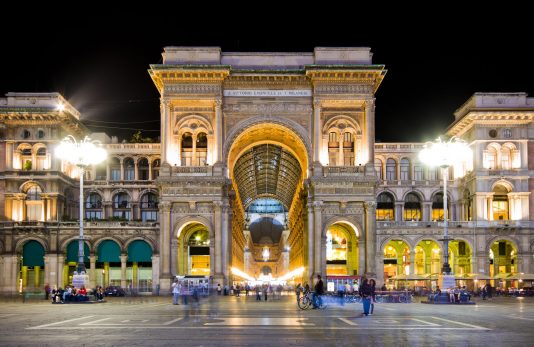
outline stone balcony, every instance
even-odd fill
[[[482,220],[480,221],[449,221],[448,226],[450,230],[456,228],[465,228],[469,229],[478,228],[502,229],[515,228],[534,228],[534,221],[526,220],[508,220],[490,221]],[[377,229],[400,228],[444,228],[444,221],[377,221]]]

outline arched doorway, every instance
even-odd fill
[[[386,285],[390,289],[399,285],[404,285],[405,283],[399,280],[401,275],[406,275],[409,273],[410,255],[410,246],[403,240],[395,239],[388,242],[383,248],[384,268],[384,281]]]
[[[199,222],[191,222],[181,228],[179,232],[178,241],[177,267],[176,274],[181,275],[208,276],[212,275],[212,268],[213,262],[211,258],[212,252],[211,236],[208,228],[203,224]]]
[[[127,249],[128,255],[127,262],[127,280],[135,292],[152,292],[152,248],[146,241],[140,240],[135,240],[129,244]]]
[[[44,284],[44,276],[45,272],[44,265],[44,260],[45,250],[42,244],[35,240],[30,240],[25,242],[22,248],[21,271],[19,277],[21,281],[21,286],[23,291],[39,291]]]
[[[279,277],[296,270],[303,270],[305,265],[309,264],[304,237],[306,199],[299,198],[304,190],[303,182],[308,172],[308,155],[311,151],[311,145],[306,142],[305,130],[290,121],[277,119],[273,117],[257,117],[245,121],[237,126],[235,131],[229,135],[223,153],[228,166],[235,197],[231,203],[232,209],[232,245],[240,245],[232,248],[232,266],[242,271],[254,272],[247,275],[258,275],[263,265],[271,266],[274,275]],[[268,223],[277,232],[281,229],[281,237],[269,237],[269,245],[253,242],[250,233],[250,208],[253,203],[264,199],[271,199],[281,205],[283,210],[275,216],[262,215],[263,230]],[[269,258],[265,261],[262,252],[266,246],[269,251]],[[302,281],[302,277],[290,277],[295,281]]]
[[[494,285],[498,287],[504,288],[510,285],[510,281],[505,279],[512,273],[516,273],[518,268],[517,259],[518,250],[516,244],[506,239],[497,239],[491,244],[489,250],[489,276],[496,278]]]
[[[106,287],[110,285],[121,286],[121,248],[114,240],[104,240],[98,245],[97,249],[96,270],[97,268],[96,280],[97,284]]]
[[[358,231],[352,226],[342,222],[338,222],[328,227],[326,234],[326,272],[327,276],[353,276],[358,275],[359,258],[358,239]]]

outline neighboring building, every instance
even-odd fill
[[[144,292],[167,292],[173,275],[210,276],[213,285],[263,275],[307,282],[312,275],[343,276],[368,275],[391,284],[396,275],[407,274],[433,279],[440,271],[443,259],[442,243],[444,210],[440,171],[424,166],[417,160],[422,143],[374,143],[374,95],[386,73],[384,65],[373,65],[370,48],[316,48],[313,53],[223,53],[216,47],[165,47],[162,65],[151,65],[150,74],[161,95],[161,143],[122,143],[101,133],[90,134],[108,149],[108,161],[87,171],[84,188],[86,263],[92,286],[114,284]],[[77,262],[78,216],[78,169],[54,157],[53,147],[68,133],[79,138],[89,133],[79,119],[79,113],[57,93],[9,93],[0,102],[0,207],[4,210],[0,231],[0,293],[68,284]],[[534,100],[523,93],[476,93],[455,113],[456,119],[445,134],[464,138],[475,152],[471,161],[450,168],[449,203],[450,262],[455,274],[481,273],[502,278],[514,272],[534,273],[534,198],[531,193],[534,188]]]

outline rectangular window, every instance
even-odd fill
[[[501,201],[503,200],[495,201],[495,199],[492,203],[493,217],[494,220],[509,220],[508,213],[508,201]]]
[[[102,218],[102,211],[92,211],[86,210],[86,219],[91,220],[101,220]]]
[[[141,217],[143,222],[150,221],[157,221],[158,216],[158,212],[156,211],[142,211],[141,213]]]
[[[505,256],[506,254],[506,242],[499,242],[499,256]]]
[[[414,180],[418,181],[422,181],[423,179],[423,167],[419,165],[415,165],[414,168]]]
[[[379,220],[387,221],[390,220],[394,220],[394,213],[393,209],[377,209],[376,212],[376,219]]]
[[[112,168],[110,172],[112,182],[113,181],[119,181],[121,179],[120,176],[120,168]]]
[[[114,217],[122,218],[126,220],[130,220],[130,211],[124,211],[116,210],[112,212]]]
[[[124,179],[127,180],[134,180],[135,178],[134,173],[134,169],[132,168],[127,168],[125,171],[125,175]]]
[[[432,220],[435,221],[440,221],[444,220],[444,209],[437,208],[433,208],[432,211]]]
[[[419,209],[413,209],[405,208],[404,211],[404,220],[407,221],[417,221],[421,220],[421,210]]]
[[[386,178],[389,182],[390,181],[396,180],[396,176],[395,167],[393,166],[387,166],[386,169]]]

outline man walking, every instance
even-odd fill
[[[324,284],[321,278],[321,275],[317,275],[317,279],[318,279],[317,283],[315,284],[314,291],[312,299],[313,305],[313,309],[316,309],[322,306],[322,300],[321,295],[325,294],[324,293]]]

